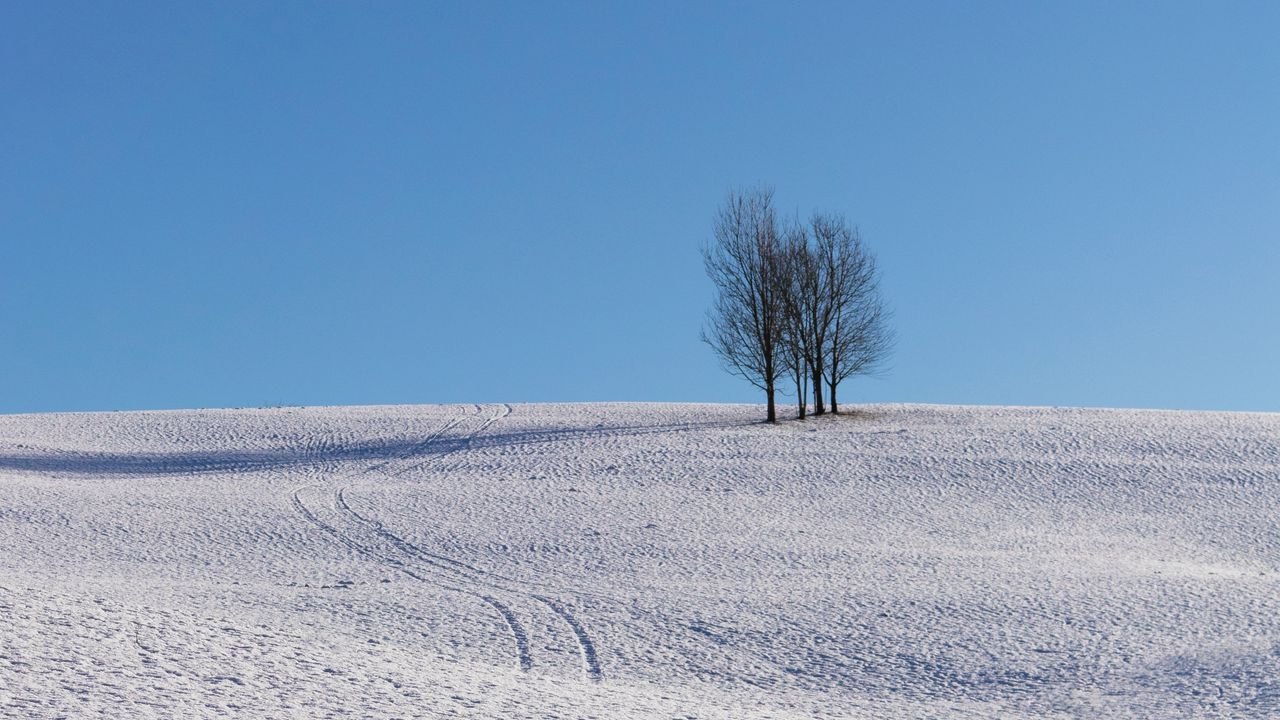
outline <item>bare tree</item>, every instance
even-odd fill
[[[776,422],[775,395],[778,379],[789,373],[796,384],[798,417],[806,417],[807,385],[812,381],[815,416],[824,414],[823,382],[828,386],[831,412],[838,413],[837,390],[840,383],[851,376],[876,372],[892,349],[893,335],[888,325],[889,313],[880,296],[876,258],[864,245],[858,233],[840,215],[815,213],[807,226],[791,221],[781,233],[774,212],[771,188],[731,192],[715,218],[715,244],[704,248],[704,262],[718,292],[702,336],[729,369],[766,392],[769,422]]]
[[[806,418],[809,372],[815,349],[811,334],[807,330],[803,299],[806,295],[815,263],[809,248],[806,229],[797,223],[791,223],[785,231],[781,252],[779,281],[782,292],[784,317],[783,334],[784,362],[795,383],[797,399],[797,418]]]
[[[797,415],[798,419],[804,419],[807,413],[808,369],[805,358],[793,336],[789,334],[784,338],[783,349],[783,364],[790,373],[795,384],[797,401]]]
[[[783,258],[773,203],[772,188],[731,191],[715,218],[714,244],[703,249],[705,269],[717,289],[717,296],[701,335],[730,371],[739,375],[766,393],[768,422],[776,422],[775,392],[777,381],[785,370],[784,352],[784,287],[781,281]]]
[[[838,215],[815,215],[813,224],[817,251],[827,277],[828,285],[826,289],[833,313],[826,343],[825,374],[830,391],[830,405],[832,413],[838,413],[836,391],[840,382],[854,375],[874,373],[888,356],[893,347],[893,334],[888,325],[889,314],[879,293],[879,275],[875,257],[865,246],[858,232]]]
[[[792,312],[790,318],[804,338],[803,346],[813,386],[814,415],[821,415],[825,412],[822,388],[828,361],[828,344],[839,309],[838,296],[833,287],[838,278],[834,277],[832,264],[827,261],[832,252],[833,237],[837,235],[837,218],[815,212],[809,223],[809,233],[803,233],[803,240],[793,252],[798,258],[797,280]]]

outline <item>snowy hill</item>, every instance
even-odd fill
[[[1280,415],[945,406],[862,406],[854,416],[760,425],[756,406],[596,404],[324,408],[0,416],[0,718],[192,717],[810,718],[1276,717],[1280,706]]]

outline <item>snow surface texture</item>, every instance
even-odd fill
[[[0,717],[158,717],[844,718],[1277,717],[1280,709],[1280,415],[935,406],[860,406],[852,416],[764,426],[751,406],[598,404],[325,408],[0,416]]]

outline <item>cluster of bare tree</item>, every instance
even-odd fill
[[[838,413],[836,390],[840,383],[851,376],[875,371],[888,355],[893,339],[886,309],[879,294],[876,260],[842,216],[816,212],[806,225],[798,220],[779,222],[774,207],[771,188],[731,191],[715,219],[714,242],[704,249],[705,267],[718,292],[702,336],[730,370],[766,392],[768,422],[776,422],[775,395],[782,377],[795,380],[799,417],[805,417],[810,386],[815,416],[825,414],[824,385],[829,389],[830,412]]]

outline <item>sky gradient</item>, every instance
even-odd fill
[[[1280,3],[1250,3],[517,3],[8,3],[0,11],[0,412],[207,407],[509,401],[759,401],[757,391],[723,371],[697,335],[712,294],[698,254],[728,188],[769,182],[786,212],[843,211],[879,256],[899,343],[887,374],[842,385],[842,401],[1280,410]]]

